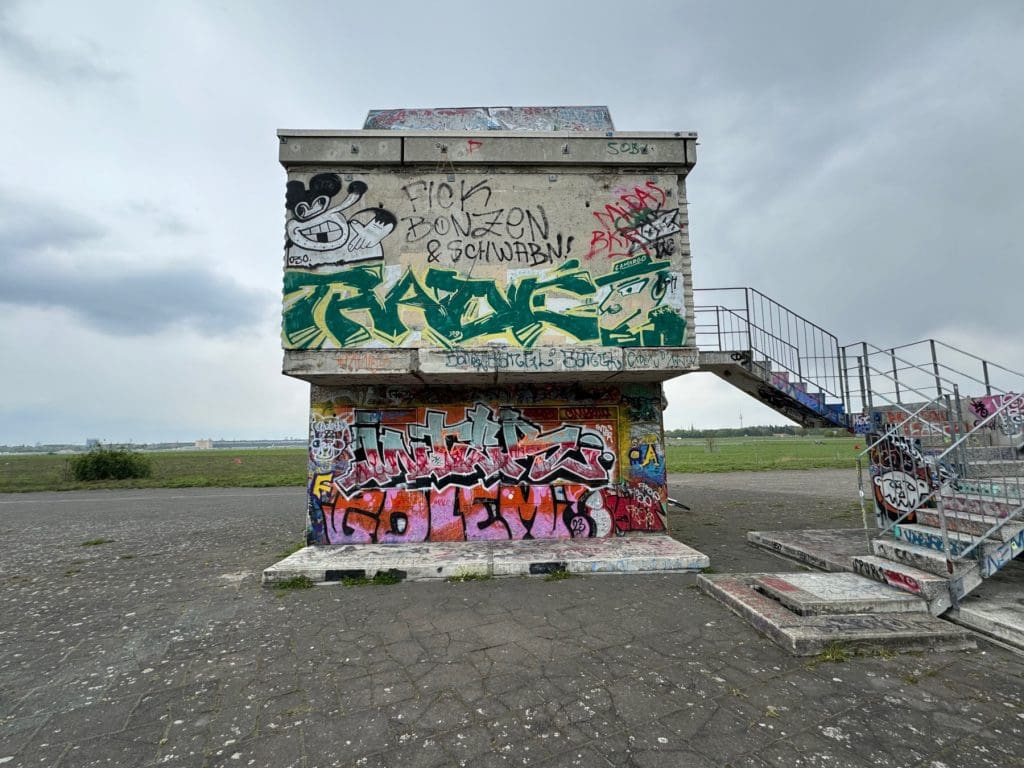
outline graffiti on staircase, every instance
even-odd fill
[[[976,418],[975,425],[995,413],[995,418],[980,427],[991,430],[997,430],[1002,434],[1012,438],[1024,432],[1024,401],[1019,394],[1009,393],[973,398],[969,402],[969,410]]]
[[[821,393],[814,395],[807,392],[805,384],[790,381],[788,373],[782,372],[776,372],[771,375],[771,385],[788,398],[803,407],[837,425],[846,427],[846,419],[841,404],[829,404],[825,402],[825,396]],[[771,406],[772,402],[767,402],[765,393],[759,392],[761,399]],[[772,407],[777,407],[786,401],[781,401]]]
[[[986,555],[982,564],[982,576],[987,577],[1000,570],[1013,559],[1020,555],[1024,550],[1024,528],[1018,533]]]

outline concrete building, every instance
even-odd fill
[[[310,383],[308,541],[322,544],[596,537],[665,530],[666,474],[662,418],[663,380],[697,369],[685,184],[696,159],[696,133],[618,133],[604,107],[371,111],[363,131],[280,130],[280,160],[287,172],[283,318],[284,374]]]

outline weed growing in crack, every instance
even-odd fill
[[[296,576],[274,584],[274,589],[281,593],[294,590],[308,589],[314,587],[314,582],[309,578],[305,576]]]
[[[487,581],[493,578],[490,574],[484,573],[465,573],[448,577],[447,581],[451,583],[456,583],[478,581]]]

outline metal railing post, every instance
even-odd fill
[[[859,384],[861,405],[862,412],[867,412],[867,401],[865,392],[864,369],[863,360],[861,356],[857,356],[857,363]]]
[[[866,342],[862,342],[862,353],[864,362],[863,371],[863,383],[862,387],[866,397],[867,411],[873,410],[872,385],[870,375],[870,359]]]
[[[935,339],[929,339],[930,350],[931,352],[932,364],[935,380],[937,394],[937,398],[942,398],[942,391],[941,379],[935,344]]]
[[[844,406],[845,411],[848,415],[852,413],[851,399],[849,393],[848,370],[845,347],[838,349],[838,361],[840,376],[840,396]]]
[[[953,396],[954,400],[955,412],[950,414],[955,417],[956,422],[952,437],[954,441],[958,440],[963,422],[961,402],[958,383],[953,385],[954,394]],[[967,444],[963,443],[959,450],[960,455],[959,458],[960,471],[958,474],[962,476],[968,475],[968,461]]]
[[[747,349],[753,349],[751,337],[751,328],[750,303],[750,288],[744,288],[745,310],[745,315],[747,338]]]
[[[892,368],[892,374],[895,387],[896,404],[902,404],[895,353],[895,348],[891,348],[890,353]]]

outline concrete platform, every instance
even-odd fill
[[[1024,562],[1011,562],[1002,570],[975,587],[979,577],[973,568],[952,585],[964,598],[960,606],[952,608],[951,586],[947,576],[918,568],[908,563],[874,555],[865,542],[865,534],[860,528],[829,530],[758,531],[748,533],[748,543],[794,560],[828,570],[835,570],[850,557],[849,571],[925,599],[930,615],[939,616],[998,640],[1018,649],[1024,650]],[[962,518],[968,520],[980,517],[964,514]]]
[[[499,577],[546,574],[556,570],[564,570],[576,574],[698,571],[709,566],[709,557],[663,533],[609,538],[551,540],[472,542],[438,542],[409,545],[350,545],[306,547],[264,570],[262,580],[265,585],[303,576],[317,582],[339,581],[345,578],[363,576],[370,578],[381,572],[391,572],[406,580],[434,580],[471,575]]]
[[[956,607],[952,608],[944,617],[1002,642],[1024,652],[1024,562],[1017,560],[1009,564],[993,577],[987,579]]]
[[[749,531],[746,538],[750,544],[819,569],[831,572],[851,571],[853,557],[871,554],[869,534],[862,528],[846,529],[767,531]]]
[[[703,575],[697,578],[700,589],[724,604],[784,649],[797,656],[816,655],[836,643],[849,650],[962,650],[976,647],[976,643],[968,631],[951,623],[922,613],[890,614],[840,614],[805,616],[796,613],[755,589],[757,582],[767,577],[788,577],[792,574],[730,574],[726,575]]]
[[[756,579],[754,583],[756,589],[780,602],[787,608],[800,615],[872,613],[927,613],[927,604],[923,599],[909,593],[852,573],[804,573],[800,574],[777,574]]]

